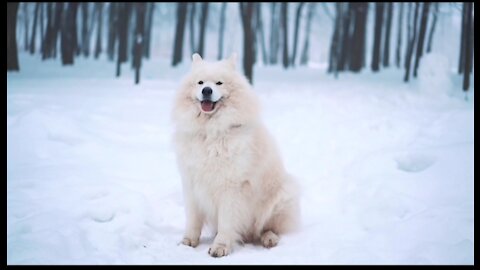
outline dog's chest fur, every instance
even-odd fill
[[[185,166],[191,176],[193,181],[203,185],[217,181],[226,182],[236,181],[244,174],[248,167],[252,150],[250,147],[251,136],[246,132],[240,132],[237,130],[231,130],[222,133],[212,134],[204,132],[199,132],[194,135],[184,138],[188,141],[184,142],[183,156],[182,160],[185,162]]]

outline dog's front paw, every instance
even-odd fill
[[[199,242],[199,239],[193,239],[186,237],[185,236],[181,242],[181,244],[188,246],[194,247],[198,246]]]
[[[224,244],[216,244],[214,243],[209,249],[208,253],[213,257],[221,257],[226,256],[229,254],[229,250],[227,246]]]

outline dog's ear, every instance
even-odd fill
[[[198,63],[202,61],[202,57],[197,53],[194,53],[192,56],[193,64],[194,64]]]
[[[227,60],[228,64],[233,68],[231,69],[235,69],[236,68],[237,54],[234,52]]]

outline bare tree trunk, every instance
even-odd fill
[[[53,20],[52,11],[54,3],[48,2],[47,5],[47,24],[44,39],[43,38],[42,60],[44,60],[50,58],[49,51],[51,46],[50,45],[52,37],[53,27]]]
[[[425,39],[427,26],[428,18],[430,3],[428,2],[424,2],[423,5],[421,21],[420,25],[419,36],[416,53],[416,57],[414,65],[413,76],[417,78],[417,72],[420,60],[423,54],[424,43]]]
[[[196,8],[196,2],[190,2],[189,4],[188,2],[189,9],[189,13],[190,39],[190,44],[191,52],[192,54],[198,51],[197,50],[195,35],[195,28]]]
[[[414,48],[416,43],[416,33],[418,16],[419,6],[420,5],[417,1],[417,3],[415,3],[415,7],[413,23],[413,29],[410,20],[409,22],[409,28],[412,28],[411,33],[412,31],[412,35],[409,41],[409,43],[407,49],[405,64],[406,71],[404,79],[405,83],[409,81],[410,71],[411,61],[413,53]]]
[[[288,68],[289,64],[288,49],[288,3],[286,2],[282,2],[281,5],[281,18],[280,18],[283,36],[283,64],[284,68]]]
[[[473,54],[473,30],[472,32],[473,24],[472,16],[473,2],[467,2],[463,4],[465,5],[466,12],[465,37],[464,44],[465,42],[465,66],[464,71],[463,90],[466,91],[470,88],[470,75],[472,70]]]
[[[298,39],[299,32],[300,18],[302,10],[304,6],[305,2],[299,2],[297,7],[295,20],[294,33],[293,48],[292,55],[290,59],[290,65],[293,66],[295,65],[296,55],[297,51]]]
[[[44,17],[45,10],[44,12],[45,6],[45,4],[43,3],[38,3],[40,6],[40,46],[41,44],[40,52],[43,52],[44,48],[44,37],[45,39],[44,32],[44,20],[45,15]]]
[[[18,51],[16,37],[16,30],[17,18],[19,3],[17,2],[11,3],[13,2],[7,2],[7,71],[19,71]]]
[[[466,3],[463,3],[462,12],[461,34],[460,49],[460,55],[459,60],[458,73],[461,74],[463,73],[465,64],[465,40],[466,32],[465,34],[466,24],[467,11],[466,8]]]
[[[199,33],[199,37],[198,48],[197,52],[201,55],[203,56],[204,54],[205,33],[205,31],[208,17],[209,3],[207,2],[203,2],[201,8],[200,26]]]
[[[61,44],[61,56],[63,65],[73,65],[74,61],[74,57],[77,44],[76,30],[77,26],[77,17],[78,3],[72,2],[67,4],[66,12],[66,16],[64,16],[62,25]]]
[[[112,61],[114,60],[115,48],[115,44],[117,40],[118,34],[117,36],[118,28],[118,10],[117,8],[118,4],[116,3],[110,3],[109,6],[109,18],[108,33],[107,50],[108,58],[111,62]]]
[[[256,32],[258,37],[257,41],[258,39],[257,45],[262,48],[261,49],[263,58],[262,59],[264,64],[268,64],[267,57],[266,46],[265,42],[264,31],[261,7],[261,3],[260,2],[256,4],[256,23]]]
[[[223,41],[224,37],[225,21],[225,17],[227,2],[223,2],[221,7],[220,16],[220,23],[218,45],[218,54],[217,59],[220,60],[222,59],[223,55]]]
[[[36,41],[35,43],[37,24],[41,3],[36,3],[35,6],[34,14],[34,18],[32,28],[32,33],[30,42],[29,46],[29,50],[30,54],[34,54],[35,52],[35,47]]]
[[[147,13],[145,34],[144,51],[144,57],[148,59],[150,58],[150,47],[151,39],[152,27],[155,4],[156,3],[152,2],[148,4]]]
[[[24,34],[24,50],[27,51],[29,50],[29,41],[28,43],[29,37],[29,19],[30,15],[28,11],[28,3],[24,2],[23,4],[22,2],[22,9],[24,16],[25,29]]]
[[[339,2],[336,2],[335,5],[336,17],[335,15],[334,29],[331,43],[330,48],[328,73],[333,72],[336,79],[338,76],[338,69],[339,57],[341,50],[342,45],[340,41],[341,39],[343,27],[342,23],[343,21],[343,4]]]
[[[60,33],[61,35],[61,30],[62,24],[61,26],[63,11],[63,7],[64,3],[58,2],[57,1],[56,5],[54,22],[53,41],[52,45],[53,55],[56,59],[57,53],[57,48],[59,36]]]
[[[118,47],[117,68],[116,76],[119,77],[121,72],[121,64],[128,60],[128,29],[130,18],[130,13],[132,4],[128,3],[118,3],[118,31],[117,29],[118,35],[118,43],[119,43]]]
[[[146,3],[136,3],[136,25],[135,36],[134,51],[133,60],[135,72],[135,84],[138,84],[140,80],[140,70],[142,62],[144,37],[145,27],[145,21]]]
[[[390,46],[390,38],[392,19],[393,7],[393,3],[386,3],[387,7],[386,19],[385,32],[384,41],[383,60],[383,64],[384,68],[389,66]]]
[[[352,3],[350,4],[354,12],[354,28],[352,36],[350,40],[350,47],[349,68],[351,71],[358,72],[363,68],[365,61],[366,34],[367,19],[368,13],[368,2],[358,2],[356,3]]]
[[[98,18],[97,25],[97,36],[95,49],[94,56],[95,59],[98,59],[99,56],[102,51],[102,39],[101,41],[103,34],[103,3],[99,2],[95,3],[95,4],[97,8],[97,20]]]
[[[398,15],[397,41],[396,56],[396,65],[399,69],[401,62],[401,51],[402,35],[403,23],[404,3],[398,3],[400,7],[400,9]]]
[[[305,38],[301,56],[300,61],[300,65],[305,65],[308,63],[309,59],[309,44],[311,28],[311,23],[314,12],[316,5],[315,3],[309,3],[307,16],[307,20],[305,28]]]
[[[183,44],[183,40],[185,27],[186,17],[187,7],[187,3],[183,2],[179,3],[177,3],[177,19],[175,35],[174,46],[174,51],[172,63],[172,66],[175,66],[182,61]]]
[[[243,57],[243,66],[245,75],[252,84],[253,82],[253,68],[254,46],[253,42],[254,38],[254,31],[252,25],[254,11],[254,7],[255,3],[250,2],[244,3],[240,2],[239,5],[243,28],[244,38],[244,42],[243,46],[244,50]]]
[[[270,64],[276,64],[278,61],[279,35],[279,29],[278,31],[279,25],[278,27],[279,23],[278,14],[279,4],[274,2],[275,3],[271,3],[271,14],[270,35]]]
[[[355,15],[352,11],[352,7],[354,3],[342,3],[343,9],[342,7],[343,12],[342,17],[342,23],[341,36],[339,36],[339,41],[341,45],[340,54],[339,52],[337,67],[339,71],[343,71],[347,69],[348,60],[351,56],[351,51],[352,43],[350,39],[350,34],[352,26],[352,19]]]
[[[89,41],[88,28],[89,8],[89,2],[85,2],[81,4],[82,16],[82,41],[81,50],[84,56],[87,57],[89,56]]]
[[[48,23],[47,30],[44,43],[45,43],[43,52],[42,59],[47,59],[55,56],[56,54],[57,39],[59,31],[60,31],[63,6],[63,3],[60,2],[56,3],[48,3]]]
[[[438,12],[439,12],[439,3],[437,2],[434,3],[433,19],[430,30],[428,40],[426,52],[428,53],[431,52],[433,37],[436,25]]]
[[[376,2],[375,5],[375,23],[374,42],[373,47],[372,60],[371,69],[375,72],[379,70],[380,66],[380,56],[382,33],[383,24],[384,8],[384,3]]]

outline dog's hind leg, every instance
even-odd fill
[[[270,230],[263,233],[260,239],[263,246],[267,248],[275,247],[278,243],[280,239],[280,237],[276,234]]]

